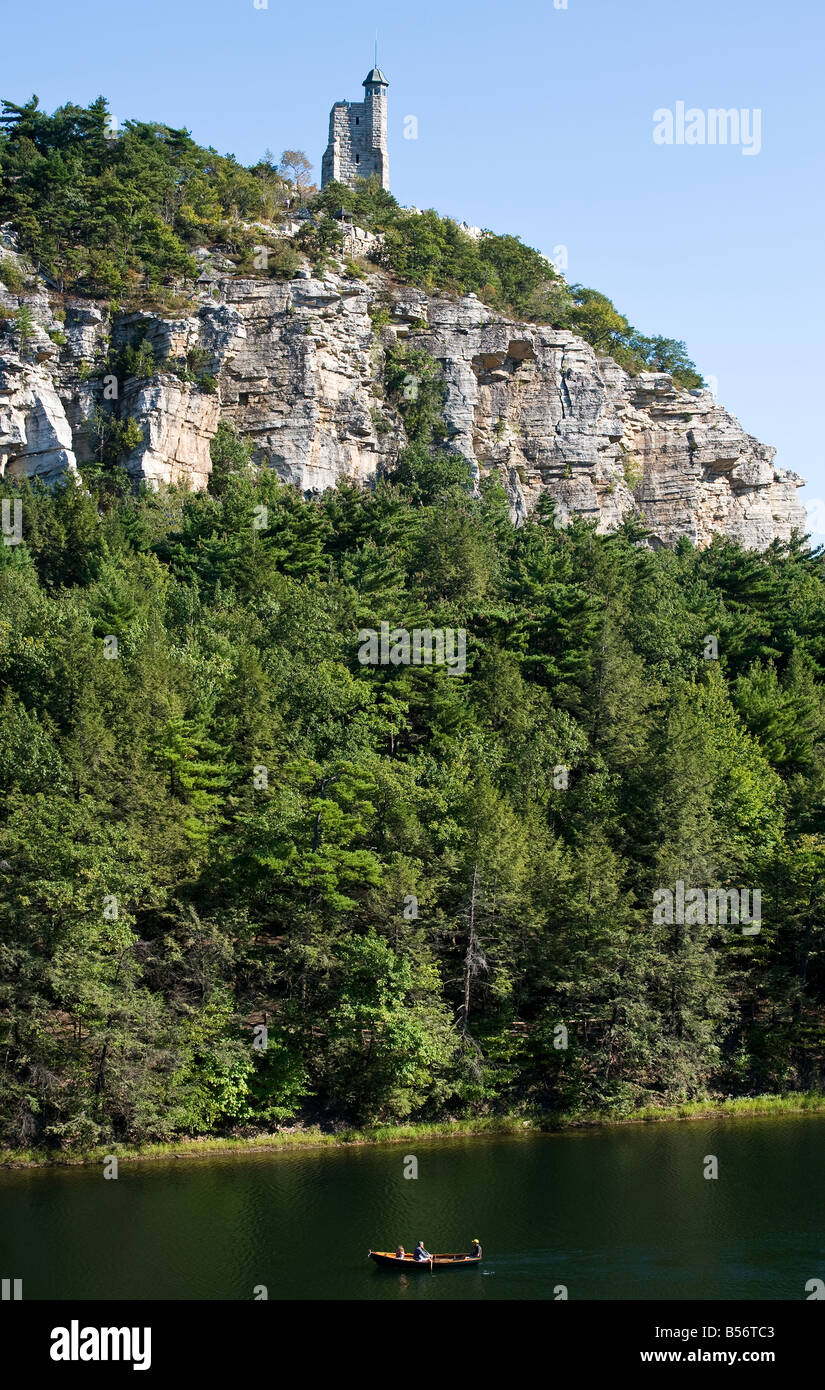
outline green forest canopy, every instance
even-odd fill
[[[191,251],[200,244],[222,244],[241,272],[253,273],[253,248],[263,237],[249,222],[282,217],[293,186],[268,155],[250,168],[195,143],[187,130],[129,120],[114,134],[103,96],[85,108],[67,104],[49,116],[34,97],[22,106],[3,100],[0,121],[0,220],[13,223],[22,249],[64,290],[112,298],[125,303],[172,305],[169,294],[199,273]],[[477,242],[452,221],[431,210],[411,215],[373,180],[354,190],[332,183],[310,201],[317,218],[294,239],[273,241],[270,274],[293,275],[301,251],[319,265],[343,246],[340,227],[332,214],[344,207],[357,214],[360,225],[384,234],[383,265],[405,283],[462,294],[472,291],[501,312],[570,329],[634,373],[646,369],[671,371],[676,384],[688,390],[703,385],[682,341],[639,334],[604,295],[582,286],[569,287],[545,258],[513,236],[488,233]]]
[[[643,1103],[822,1087],[825,1012],[823,792],[825,788],[825,590],[821,560],[796,542],[755,555],[719,539],[707,549],[648,550],[635,523],[606,538],[581,522],[557,530],[549,503],[516,529],[497,483],[473,498],[450,458],[419,440],[396,475],[368,491],[346,484],[314,501],[243,465],[244,449],[222,429],[210,493],[167,491],[123,498],[6,480],[1,495],[22,497],[24,543],[0,549],[0,1141],[61,1147],[258,1130],[289,1121],[346,1125],[510,1113],[628,1111]],[[762,890],[762,931],[747,937],[738,926],[656,924],[653,892],[677,884]],[[468,669],[358,664],[359,630],[394,626],[467,629]],[[269,1028],[266,1052],[253,1047],[255,1024]]]

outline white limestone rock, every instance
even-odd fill
[[[67,348],[73,361],[91,363],[105,353],[108,324],[108,314],[98,306],[82,301],[76,301],[66,307],[66,317],[62,330],[67,340]]]
[[[744,432],[737,420],[715,402],[709,393],[678,390],[667,373],[643,373],[633,379],[610,358],[599,358],[588,344],[567,331],[502,320],[470,296],[457,303],[434,299],[429,302],[429,331],[414,339],[442,362],[447,383],[446,414],[452,445],[466,457],[475,475],[497,472],[508,490],[515,518],[529,512],[546,491],[554,497],[561,522],[576,514],[595,522],[600,533],[613,530],[631,511],[640,513],[655,545],[673,545],[682,535],[703,546],[720,532],[750,548],[762,549],[775,538],[788,539],[793,529],[805,530],[805,510],[794,494],[804,480],[773,466],[774,450]]]
[[[256,462],[276,469],[281,477],[307,491],[321,491],[345,477],[368,482],[395,456],[403,437],[398,422],[388,418],[381,434],[377,418],[386,411],[376,374],[377,364],[372,322],[368,313],[370,290],[361,282],[328,275],[324,280],[296,278],[288,282],[240,280],[225,283],[226,301],[242,315],[246,328],[246,339],[220,376],[222,409],[240,432],[254,440]]]
[[[137,419],[143,430],[144,440],[124,461],[124,468],[136,482],[147,482],[154,486],[185,483],[195,490],[206,489],[211,471],[210,443],[216,432],[220,410],[217,396],[205,393],[171,375],[163,375],[148,381],[130,378],[125,382],[121,410],[122,418]]]
[[[42,367],[24,362],[14,354],[0,355],[0,476],[22,476],[39,479],[51,483],[67,475],[78,476],[71,429],[51,376]]]

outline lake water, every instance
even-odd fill
[[[804,1299],[807,1280],[825,1277],[825,1116],[667,1123],[542,1135],[420,1142],[395,1146],[121,1164],[119,1180],[103,1180],[101,1168],[0,1171],[0,1273],[22,1279],[24,1299],[252,1299],[255,1285],[265,1285],[270,1299],[552,1299],[561,1284],[571,1299]],[[379,1270],[366,1257],[369,1248],[393,1249],[400,1240],[410,1251],[420,1237],[429,1250],[466,1250],[475,1235],[482,1240],[486,1262],[479,1268],[411,1274]],[[707,1155],[718,1158],[718,1180],[703,1177]],[[403,1177],[408,1153],[418,1158],[418,1179]]]

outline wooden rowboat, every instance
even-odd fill
[[[482,1256],[474,1256],[463,1253],[435,1253],[431,1260],[418,1261],[408,1252],[402,1257],[398,1257],[392,1252],[381,1252],[369,1250],[368,1255],[373,1261],[383,1268],[429,1270],[433,1267],[440,1268],[455,1268],[480,1264]]]

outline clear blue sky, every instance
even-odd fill
[[[398,199],[520,237],[550,255],[559,244],[568,248],[568,278],[602,289],[640,331],[683,338],[702,373],[717,380],[719,398],[753,434],[778,447],[777,462],[807,477],[806,504],[821,499],[819,531],[825,532],[825,445],[814,429],[822,393],[823,245],[822,95],[825,22],[821,0],[691,0],[566,0],[519,1],[425,0],[389,8],[375,0],[311,0],[256,9],[250,0],[38,0],[5,8],[0,94],[20,102],[36,91],[44,108],[106,96],[116,118],[160,119],[245,162],[288,147],[305,149],[319,176],[330,107],[337,98],[359,99],[378,26],[381,64],[389,78],[391,179]],[[762,113],[762,150],[754,157],[731,145],[655,145],[653,112],[681,101],[689,107],[757,109]],[[418,116],[419,139],[404,139],[404,116]]]

